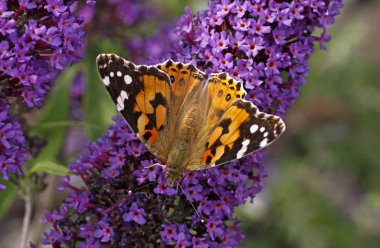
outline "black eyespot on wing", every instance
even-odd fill
[[[227,94],[225,100],[228,101],[231,99],[231,95],[229,94]]]

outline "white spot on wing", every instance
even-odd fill
[[[268,140],[266,137],[265,139],[261,141],[259,146],[261,147],[261,148],[266,146],[268,144]]]
[[[237,156],[236,158],[239,159],[244,156],[247,150],[248,146],[250,142],[250,141],[251,140],[247,139],[243,141],[242,144],[242,148],[238,151]]]
[[[124,103],[125,99],[128,99],[128,95],[126,91],[122,90],[124,91],[121,91],[119,97],[117,99],[117,107],[118,111],[122,111],[124,108]]]
[[[250,131],[251,133],[255,133],[258,129],[258,125],[255,124],[250,127]]]
[[[110,72],[110,77],[114,77],[114,72]]]
[[[260,132],[264,132],[265,131],[265,127],[261,127],[260,130]]]
[[[102,80],[105,86],[109,86],[110,82],[108,75],[107,77],[106,75],[104,79],[102,79]]]
[[[124,78],[125,83],[128,85],[132,83],[132,79],[130,75],[125,75]]]
[[[265,137],[267,137],[268,136],[268,132],[266,132],[262,135]]]
[[[116,72],[118,73],[116,73],[118,77],[121,77],[122,75],[123,74],[119,71]]]

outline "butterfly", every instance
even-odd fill
[[[179,184],[186,171],[202,170],[242,158],[269,145],[285,131],[285,125],[282,119],[277,116],[260,112],[254,104],[244,99],[246,93],[241,82],[234,80],[226,72],[210,74],[207,78],[204,73],[191,64],[186,64],[169,60],[155,66],[136,65],[114,54],[100,54],[97,58],[97,69],[102,81],[118,110],[149,151],[160,160],[167,169],[165,176],[169,185]]]

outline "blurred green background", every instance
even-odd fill
[[[248,203],[240,207],[236,214],[240,217],[246,238],[243,246],[248,247],[279,248],[359,248],[380,248],[380,27],[380,1],[345,1],[345,6],[333,27],[329,29],[332,39],[327,45],[328,51],[316,50],[310,61],[311,66],[307,83],[301,91],[301,95],[286,116],[287,130],[285,135],[269,149],[266,156],[268,177],[265,181],[265,188],[255,199],[253,204]],[[65,157],[60,153],[68,125],[71,131],[86,130],[88,139],[96,139],[112,121],[110,117],[116,112],[97,76],[94,63],[96,55],[101,52],[115,52],[121,49],[112,43],[97,40],[90,44],[83,62],[73,67],[60,77],[45,106],[38,114],[38,121],[31,133],[44,136],[50,145],[45,148],[39,156],[40,161],[51,159],[66,164],[75,160],[80,152],[72,153],[67,152]],[[13,202],[16,197],[14,188],[10,187],[7,191],[0,194],[0,213],[3,217],[0,222],[0,247],[11,247],[12,241],[18,238],[23,212],[23,204],[20,200]],[[87,80],[86,94],[83,99],[85,124],[67,122],[69,104],[68,95],[70,83],[77,71],[85,72]],[[58,180],[50,177],[45,180],[50,186],[36,201],[38,202],[32,227],[34,239],[40,235],[43,229],[38,220],[42,215],[42,210],[56,208],[65,195],[55,191]],[[195,11],[205,7],[205,1],[157,0],[167,12],[167,19],[181,15],[185,6],[190,4]],[[58,113],[55,106],[64,106]]]

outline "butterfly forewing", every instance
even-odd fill
[[[152,66],[137,66],[113,54],[100,54],[97,59],[97,65],[99,74],[107,90],[118,109],[130,126],[138,135],[141,140],[152,153],[161,160],[165,161],[168,151],[168,142],[165,133],[169,124],[169,105],[171,90],[170,80],[167,74]]]

